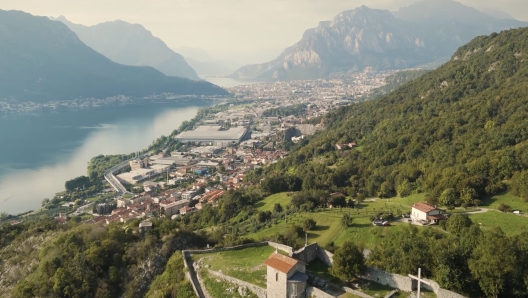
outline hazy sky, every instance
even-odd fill
[[[284,48],[293,44],[299,40],[306,29],[317,26],[319,21],[329,20],[342,11],[356,8],[361,5],[366,5],[372,8],[380,8],[395,10],[416,0],[0,0],[0,9],[8,10],[13,9],[21,10],[37,15],[57,17],[62,14],[72,22],[88,25],[119,19],[129,22],[141,24],[173,48],[184,46],[202,48],[215,58],[237,60],[241,63],[254,63],[267,61],[277,56]],[[486,7],[503,11],[518,19],[528,21],[528,0],[458,0],[463,4],[478,8]]]

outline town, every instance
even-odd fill
[[[116,196],[94,206],[88,205],[84,210],[95,213],[91,223],[125,222],[132,219],[159,216],[174,218],[199,210],[206,204],[215,205],[218,199],[227,191],[251,186],[251,182],[244,182],[245,172],[273,163],[287,156],[290,147],[308,136],[324,128],[319,124],[310,124],[309,120],[322,116],[332,110],[345,105],[353,104],[374,89],[384,85],[385,78],[394,72],[375,72],[368,69],[360,73],[337,75],[329,79],[308,80],[285,82],[270,82],[252,85],[237,86],[228,90],[235,95],[237,103],[224,103],[220,105],[220,111],[202,119],[190,130],[181,132],[169,141],[181,144],[179,151],[160,150],[139,155],[115,168],[106,178],[117,192]],[[334,144],[339,151],[354,147],[354,143],[348,144]],[[150,222],[142,222],[141,227],[150,225]],[[65,222],[61,215],[57,220]],[[128,166],[130,171],[122,172]]]

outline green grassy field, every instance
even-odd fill
[[[224,251],[206,254],[199,254],[191,256],[194,262],[202,259],[201,267],[208,265],[209,269],[217,271],[221,269],[223,273],[233,277],[262,287],[266,287],[266,282],[265,277],[266,273],[266,269],[263,263],[275,250],[273,247],[267,246],[260,247],[253,247],[240,250]]]
[[[371,224],[370,216],[381,211],[391,211],[396,214],[409,212],[413,203],[424,200],[426,194],[416,194],[403,198],[379,199],[372,201],[368,200],[358,204],[356,209],[351,209],[350,213],[354,219],[352,227],[344,228],[341,224],[341,217],[347,213],[348,209],[329,209],[303,213],[297,213],[288,217],[286,225],[283,219],[269,228],[247,235],[247,237],[256,240],[267,240],[270,236],[279,234],[292,224],[302,226],[304,219],[313,218],[317,223],[316,229],[308,232],[308,243],[316,242],[324,247],[332,242],[337,246],[348,240],[357,243],[361,243],[367,248],[372,248],[383,239],[390,230],[400,229],[408,224],[395,222],[390,227],[376,227]],[[469,215],[473,222],[480,223],[482,228],[487,229],[497,225],[509,235],[517,234],[528,225],[528,218],[498,212],[491,210],[485,213]],[[497,208],[501,202],[508,204],[514,209],[524,210],[522,200],[509,194],[496,195],[483,203],[485,208]],[[280,202],[284,208],[291,200],[291,196],[286,196],[286,192],[267,197],[260,203],[259,210],[272,210],[275,203]],[[462,212],[463,210],[453,210]]]
[[[490,229],[494,227],[499,227],[507,234],[511,236],[516,235],[527,229],[528,225],[528,218],[511,214],[507,214],[492,210],[485,213],[468,215],[475,224],[479,224],[482,229],[485,230]]]
[[[280,203],[283,208],[287,206],[291,202],[292,198],[291,196],[287,196],[287,193],[280,193],[269,196],[262,201],[258,203],[256,207],[257,207],[259,211],[272,211],[274,206],[276,203]]]
[[[425,193],[422,193],[418,194],[414,194],[407,197],[401,198],[397,197],[389,199],[390,202],[392,202],[404,205],[410,207],[411,207],[413,203],[419,202],[423,202],[425,198]]]
[[[525,213],[528,213],[528,202],[523,202],[521,198],[514,196],[509,193],[505,193],[497,195],[488,197],[482,199],[482,206],[489,208],[498,209],[499,205],[503,203],[511,206],[512,210],[519,210]]]
[[[315,230],[308,232],[308,243],[316,242],[322,246],[325,246],[333,242],[338,245],[348,240],[364,244],[366,248],[373,248],[378,241],[383,238],[390,229],[396,229],[406,224],[400,223],[394,223],[393,226],[385,227],[376,227],[371,224],[370,217],[380,211],[391,211],[395,213],[404,213],[410,211],[410,205],[415,202],[423,200],[424,194],[418,194],[406,198],[380,199],[373,201],[368,201],[359,203],[356,209],[351,209],[350,213],[354,220],[352,227],[344,228],[341,224],[341,217],[350,211],[346,208],[340,209],[319,209],[313,212],[297,213],[288,217],[285,225],[284,219],[278,221],[278,223],[269,228],[261,230],[255,233],[248,234],[247,237],[256,240],[267,240],[271,236],[282,233],[286,228],[293,224],[301,226],[306,218],[313,218],[317,223]],[[286,193],[271,195],[260,202],[258,208],[264,211],[273,209],[274,204],[279,202],[284,207],[290,202],[292,197],[286,195]]]
[[[368,215],[365,210],[360,210],[358,215],[355,211],[351,211],[351,214],[354,219],[352,227],[344,228],[341,224],[341,217],[348,212],[344,208],[341,212],[337,209],[332,210],[328,209],[326,211],[299,213],[289,217],[285,226],[283,219],[270,228],[261,230],[255,233],[250,234],[246,237],[256,240],[265,240],[270,236],[282,233],[288,227],[293,224],[302,226],[304,220],[308,218],[314,219],[317,223],[315,230],[308,232],[308,243],[316,242],[324,247],[332,242],[338,245],[348,240],[358,243],[362,243],[367,248],[373,248],[386,234],[389,230],[400,228],[406,224],[397,222],[387,227],[376,227],[371,224],[370,217],[373,213],[371,210]],[[380,207],[372,207],[372,209],[379,209]]]

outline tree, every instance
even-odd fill
[[[446,222],[446,230],[451,233],[458,235],[462,232],[462,230],[471,226],[472,225],[472,221],[471,220],[467,215],[463,214],[454,214],[450,216]]]
[[[386,181],[382,183],[378,192],[378,196],[381,198],[389,198],[393,196],[393,190],[391,186],[391,185],[387,182]]]
[[[514,251],[509,239],[499,228],[483,234],[473,252],[472,258],[468,261],[469,267],[473,276],[478,282],[483,292],[489,297],[497,297],[503,291],[508,279],[508,276],[514,272],[517,265]]]
[[[283,208],[280,203],[275,203],[273,210],[275,213],[279,213],[283,211]]]
[[[347,204],[346,198],[345,197],[340,195],[336,195],[336,196],[331,197],[329,201],[333,208],[340,207],[345,207]]]
[[[364,271],[365,267],[365,262],[363,254],[361,250],[358,246],[351,242],[347,241],[341,246],[337,249],[334,255],[333,260],[334,261],[331,270],[332,274],[345,281],[349,281],[356,277]]]
[[[454,188],[448,188],[444,190],[440,196],[439,200],[440,204],[444,205],[445,206],[449,206],[454,205],[456,200],[457,200],[457,196],[456,192]]]
[[[464,205],[468,205],[473,204],[474,200],[476,199],[478,195],[475,189],[470,187],[465,187],[467,188],[463,188],[460,192],[460,198],[462,202]]]
[[[310,218],[309,218],[304,221],[303,226],[304,231],[308,231],[313,230],[316,226],[316,221]]]
[[[79,177],[69,180],[65,182],[65,189],[70,192],[73,191],[78,188],[86,188],[91,186],[91,183],[89,178],[85,176],[79,176]]]
[[[397,195],[402,198],[411,195],[413,188],[412,190],[412,185],[409,181],[408,179],[404,179],[401,184],[397,187]]]
[[[50,203],[50,199],[48,198],[44,198],[42,201],[41,205],[44,207],[45,206]]]
[[[353,217],[348,214],[346,214],[342,217],[341,221],[341,225],[344,227],[348,227],[352,226],[353,221]]]

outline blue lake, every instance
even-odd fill
[[[65,181],[81,175],[86,175],[87,162],[93,157],[102,154],[118,154],[134,152],[147,147],[152,141],[162,135],[168,135],[184,121],[192,119],[200,108],[214,104],[208,101],[197,101],[193,103],[157,102],[105,107],[93,109],[29,115],[25,114],[0,116],[0,212],[7,212],[13,214],[39,208],[43,198],[51,198],[55,193],[63,190]]]

